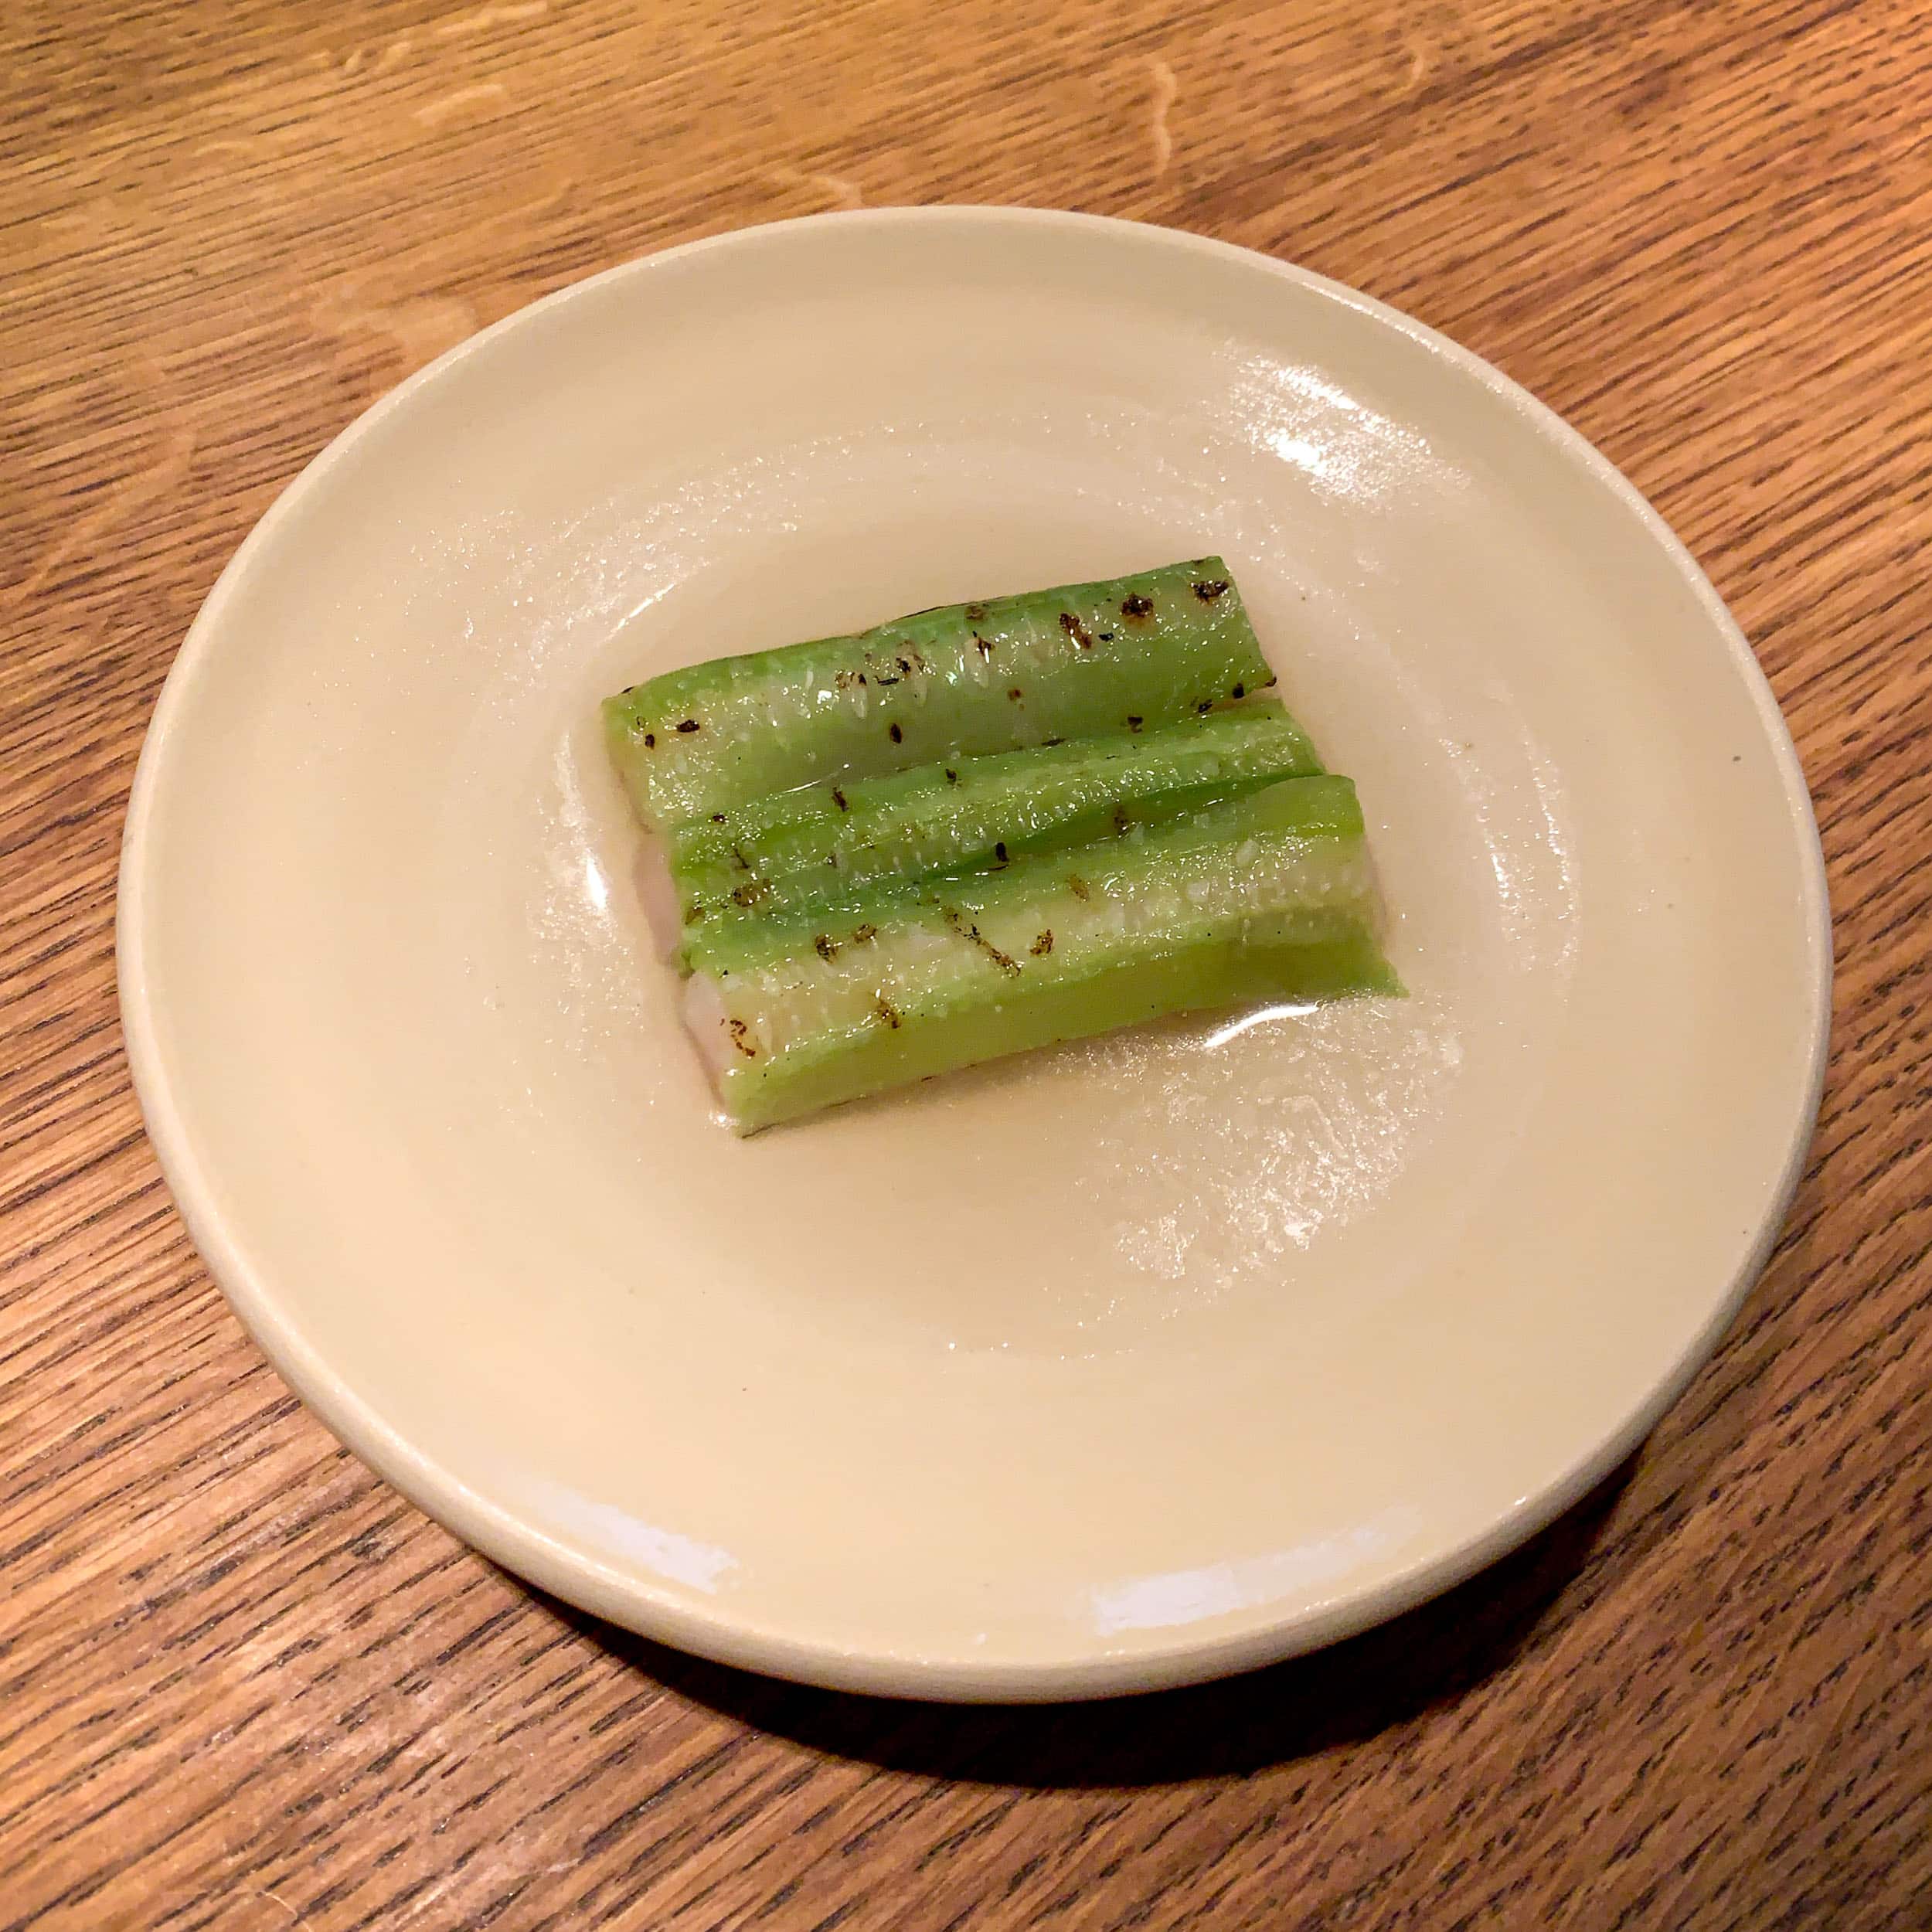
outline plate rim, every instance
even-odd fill
[[[963,203],[838,211],[735,228],[645,254],[571,283],[513,311],[418,369],[345,426],[281,491],[216,577],[171,663],[144,736],[126,811],[117,876],[115,945],[118,1002],[129,1072],[147,1135],[175,1206],[215,1284],[274,1369],[329,1430],[376,1475],[482,1555],[548,1594],[647,1638],[711,1660],[824,1688],[944,1702],[1035,1702],[1142,1692],[1196,1683],[1302,1655],[1386,1621],[1451,1588],[1519,1546],[1574,1505],[1634,1452],[1714,1352],[1778,1243],[1819,1113],[1828,1055],[1833,961],[1828,875],[1815,809],[1789,726],[1749,641],[1701,566],[1643,493],[1583,434],[1492,363],[1400,310],[1314,271],[1233,242],[1122,218],[1049,209]],[[1742,1262],[1675,1361],[1615,1431],[1474,1537],[1426,1555],[1376,1587],[1286,1617],[1262,1606],[1236,1630],[1134,1651],[995,1665],[886,1649],[859,1651],[731,1616],[722,1604],[713,1613],[555,1541],[514,1512],[483,1497],[387,1422],[311,1347],[279,1307],[272,1284],[230,1235],[165,1070],[147,961],[151,849],[165,801],[166,764],[186,706],[225,627],[226,609],[305,502],[359,444],[470,358],[541,314],[706,254],[759,248],[801,230],[912,226],[957,229],[1020,226],[1105,233],[1122,245],[1230,259],[1310,291],[1399,332],[1482,387],[1633,513],[1691,592],[1747,689],[1774,759],[1797,849],[1811,999],[1805,1073],[1776,1181]]]

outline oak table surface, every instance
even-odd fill
[[[1903,5],[1450,0],[1185,5],[432,0],[18,0],[0,17],[0,1928],[869,1927],[1923,1927],[1932,1923],[1932,1313],[1927,905],[1932,892],[1932,13]],[[1660,505],[1740,617],[1790,718],[1818,805],[1837,918],[1835,1049],[1819,1131],[1783,1243],[1721,1353],[1620,1478],[1525,1552],[1437,1604],[1331,1653],[1222,1686],[1102,1707],[951,1712],[815,1694],[689,1662],[541,1600],[455,1543],[338,1447],[259,1359],[192,1250],[141,1132],[118,1033],[111,945],[117,841],[142,730],[172,653],[223,563],[281,486],[365,405],[471,331],[583,274],[696,235],[835,206],[946,200],[1043,203],[1166,222],[1267,250],[1386,298],[1488,356],[1577,423]]]

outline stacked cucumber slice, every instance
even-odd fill
[[[611,754],[656,852],[647,860],[665,949],[686,975],[685,1019],[730,1121],[740,1133],[978,1061],[1186,1009],[1400,989],[1378,944],[1379,912],[1353,785],[1332,774],[1269,690],[1274,682],[1226,567],[1213,556],[1127,577],[928,611],[859,634],[705,663],[635,685],[604,706]]]

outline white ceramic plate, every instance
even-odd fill
[[[950,1698],[1071,1696],[1182,1682],[1309,1648],[1410,1605],[1521,1541],[1627,1454],[1715,1343],[1774,1235],[1815,1114],[1828,1000],[1827,917],[1815,829],[1793,750],[1747,647],[1685,553],[1600,457],[1495,371],[1383,307],[1274,261],[1181,234],[1064,215],[961,209],[867,213],[753,230],[640,261],[541,302],[442,359],[350,428],[283,496],[220,579],[174,666],[141,761],[121,872],[120,971],[129,1050],[153,1140],[192,1233],[240,1315],[287,1379],[365,1459],[478,1548],[567,1600],[694,1651],[824,1684]],[[1291,702],[1364,797],[1410,1000],[1166,1027],[978,1071],[743,1143],[716,1125],[636,903],[631,829],[598,743],[596,700],[671,665],[858,625],[911,608],[1213,551],[1232,563]]]

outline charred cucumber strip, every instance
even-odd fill
[[[604,720],[613,757],[640,818],[655,831],[817,781],[878,776],[947,759],[1176,723],[1273,684],[1236,589],[1221,560],[1210,556],[1139,575],[930,610],[863,632],[712,662],[661,675],[606,701]]]
[[[699,927],[692,937],[686,1017],[734,1125],[743,1132],[960,1066],[1177,1012],[1260,998],[1311,998],[1398,989],[1376,939],[1376,900],[1352,785],[1327,775],[1289,780],[1160,826],[1083,848],[1033,852],[997,871],[883,881],[832,906]]]
[[[818,783],[677,826],[667,841],[670,862],[685,920],[736,917],[837,900],[876,879],[1003,866],[1036,850],[1076,845],[1122,834],[1285,778],[1320,772],[1321,764],[1304,733],[1277,703],[1263,699],[1183,724],[1011,753],[965,757],[873,779]]]

